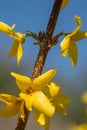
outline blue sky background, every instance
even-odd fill
[[[49,52],[43,71],[54,68],[58,69],[58,72],[55,78],[53,79],[56,80],[57,83],[59,83],[63,92],[67,92],[71,97],[73,105],[71,104],[71,107],[73,110],[74,113],[76,109],[78,110],[78,105],[77,101],[80,102],[80,95],[86,90],[87,90],[87,79],[86,78],[87,76],[87,39],[83,40],[77,43],[77,46],[78,46],[78,56],[79,56],[78,62],[75,68],[72,67],[71,63],[69,62],[69,58],[65,58],[60,55],[60,47],[59,44],[53,47],[53,49]],[[26,32],[26,30],[30,30],[33,31],[33,32],[38,33],[41,30],[41,31],[45,31],[50,14],[54,0],[15,0],[16,1],[8,0],[0,0],[0,21],[2,21],[10,25],[16,24],[15,31],[24,33]],[[31,75],[31,74],[36,57],[38,53],[39,46],[35,46],[32,44],[32,42],[35,42],[32,38],[27,38],[25,44],[24,44],[24,54],[22,59],[20,68],[18,68],[16,63],[16,59],[15,58],[8,58],[7,55],[11,47],[13,41],[14,40],[5,35],[0,32],[0,78],[2,78],[2,80],[4,80],[3,78],[6,78],[6,76],[8,76],[8,80],[7,79],[5,84],[2,84],[2,87],[0,86],[2,88],[0,93],[5,92],[7,93],[9,88],[9,92],[11,88],[11,91],[12,91],[12,84],[11,84],[10,79],[12,79],[13,80],[9,73],[12,71],[18,72],[21,73],[25,75]],[[56,26],[54,35],[62,31],[69,32],[72,31],[77,26],[76,22],[74,21],[74,17],[76,15],[80,16],[82,19],[83,22],[81,28],[82,30],[87,30],[87,1],[86,0],[71,0],[70,3],[60,13],[59,18]],[[59,39],[59,43],[61,42],[62,38]],[[11,86],[6,88],[5,86],[8,84],[8,86]],[[74,108],[76,104],[78,105],[75,109]],[[13,93],[17,91],[14,90]],[[2,121],[2,118],[0,119],[0,121]],[[77,117],[80,114],[78,113]],[[72,117],[72,121],[74,117]],[[3,129],[3,128],[0,128]],[[61,129],[62,130],[62,128]]]
[[[41,30],[41,31],[45,31],[49,17],[51,10],[53,2],[53,0],[44,0],[46,1],[38,0],[37,1],[31,0],[22,0],[16,1],[18,0],[13,1],[9,0],[7,2],[4,0],[3,1],[1,0],[0,9],[0,21],[6,22],[7,24],[11,25],[15,23],[16,24],[15,31],[18,31],[24,33],[27,31],[25,30],[30,30],[37,33]],[[77,1],[75,0],[71,0],[71,1],[68,5],[64,10],[61,10],[57,25],[54,34],[60,33],[58,32],[63,31],[69,32],[73,30],[76,26],[76,23],[73,18],[74,18],[75,15],[77,15],[81,17],[83,22],[81,29],[86,30],[87,30],[87,26],[86,1],[84,2],[81,0]],[[59,46],[53,47],[53,49],[49,54],[46,65],[47,66],[50,61],[51,63],[51,67],[55,67],[61,69],[66,72],[66,70],[75,70],[75,73],[79,68],[80,66],[85,65],[86,57],[86,40],[84,40],[78,43],[77,42],[78,47],[79,57],[78,63],[75,69],[73,69],[73,68],[68,60],[68,56],[66,59],[61,56],[60,55],[60,48]],[[25,61],[23,60],[27,59],[28,64],[29,63],[31,59],[31,63],[32,65],[35,60],[33,57],[36,57],[36,55],[38,51],[38,47],[33,45],[32,46],[33,39],[31,38],[27,38],[26,42],[24,45],[24,50],[25,50],[23,58],[21,63],[24,64]],[[1,41],[0,45],[1,45],[1,51],[3,54],[5,48],[5,52],[8,53],[10,48],[12,44],[12,39],[5,35],[0,33],[0,37]],[[13,61],[13,59],[11,59],[8,61]],[[60,43],[61,39],[59,42]],[[50,70],[50,65],[49,68]],[[67,62],[67,66],[66,64]],[[31,57],[32,56],[32,59]]]

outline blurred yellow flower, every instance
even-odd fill
[[[0,22],[0,31],[13,38],[14,38],[14,41],[11,49],[8,55],[9,57],[16,56],[17,57],[17,61],[18,65],[20,65],[20,61],[22,57],[23,53],[23,46],[22,46],[25,40],[26,34],[23,34],[18,32],[14,32],[15,24],[10,27],[10,26],[3,22]]]
[[[0,94],[0,102],[2,102],[6,104],[6,106],[5,107],[0,109],[0,116],[7,117],[7,118],[10,117],[14,116],[19,113],[19,116],[24,120],[25,115],[24,114],[24,101],[19,97],[14,96],[6,94]]]
[[[83,123],[83,124],[76,125],[71,128],[71,130],[87,130],[87,123]]]
[[[68,96],[68,95],[60,93],[60,87],[56,84],[52,82],[52,84],[51,82],[48,86],[47,84],[48,88],[46,86],[43,91],[47,96],[52,104],[54,105],[56,112],[58,112],[60,114],[67,115],[66,110],[66,109],[69,105],[70,104],[70,100]],[[41,126],[45,127],[45,130],[49,130],[50,121],[50,117],[49,117],[45,114],[36,110],[35,111],[35,118],[37,123]]]
[[[73,66],[75,66],[77,62],[78,58],[78,54],[76,42],[85,38],[87,38],[87,31],[84,31],[80,30],[80,29],[82,22],[81,18],[77,16],[74,17],[74,18],[78,25],[71,33],[67,34],[63,40],[60,44],[61,50],[61,55],[65,57],[68,55],[69,55],[70,60]]]
[[[70,1],[71,0],[63,0],[61,8],[63,9]]]
[[[22,92],[18,95],[24,100],[26,108],[30,111],[32,111],[32,107],[33,107],[40,112],[44,113],[45,114],[50,117],[53,116],[54,112],[55,112],[55,108],[48,98],[42,91],[44,88],[54,76],[56,72],[56,70],[50,70],[40,76],[36,78],[33,80],[26,76],[23,76],[12,72],[11,74],[16,80],[17,85],[18,87],[21,91]]]
[[[87,104],[87,91],[86,91],[82,94],[81,99],[84,104]]]

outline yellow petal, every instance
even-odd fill
[[[53,116],[53,115],[55,111],[55,107],[50,103],[49,99],[45,96],[43,92],[39,91],[32,93],[32,103],[33,107],[39,111],[40,112],[44,113],[48,116],[50,117]]]
[[[67,56],[69,47],[70,45],[70,35],[68,34],[63,40],[60,44],[61,50],[61,55],[65,57]]]
[[[60,87],[56,84],[52,82],[48,85],[51,96],[52,97],[56,96],[58,93],[60,89]]]
[[[50,118],[43,113],[38,112],[40,111],[35,110],[35,117],[36,121],[38,124],[39,125],[45,127],[45,130],[49,130],[50,120]]]
[[[43,74],[37,78],[34,79],[32,85],[32,89],[35,90],[41,90],[45,87],[43,86],[46,86],[54,76],[56,72],[56,70],[54,69],[52,70],[50,70]]]
[[[25,39],[26,36],[27,35],[19,32],[16,32],[13,34],[13,38],[17,40],[21,41],[21,43],[23,43]]]
[[[71,0],[63,0],[61,8],[63,9],[70,1]]]
[[[73,41],[73,36],[76,35],[76,34],[79,30],[82,24],[82,21],[80,17],[79,16],[75,16],[74,19],[77,23],[78,26],[74,29],[70,35],[72,38]]]
[[[14,25],[11,26],[13,27],[11,27],[5,23],[4,22],[0,22],[0,31],[8,35],[12,34],[15,27],[15,23]]]
[[[87,38],[87,31],[81,31],[83,30],[79,31],[73,36],[72,37],[73,40],[75,41],[79,41],[83,39]]]
[[[66,112],[66,108],[69,106],[70,102],[70,97],[69,99],[68,95],[60,93],[58,93],[58,95],[53,98],[53,101],[52,101],[55,106],[56,111],[61,114],[66,115],[67,113]]]
[[[13,72],[11,72],[11,75],[16,79],[16,83],[18,87],[21,91],[26,93],[28,89],[29,91],[30,88],[28,87],[31,87],[31,79],[29,77],[17,74]]]
[[[26,108],[30,111],[32,111],[32,98],[31,94],[26,94],[21,92],[19,95],[25,102],[25,104]]]
[[[20,64],[20,63],[23,53],[23,48],[21,42],[19,40],[19,43],[17,53],[17,62],[19,66]]]
[[[19,44],[16,39],[15,41],[14,39],[14,42],[10,51],[8,55],[10,57],[18,55],[17,54]]]
[[[6,117],[10,117],[14,116],[19,113],[21,101],[20,99],[14,96],[6,94],[0,94],[0,101],[4,102],[7,106],[3,107],[5,108],[0,109],[0,116]]]
[[[74,18],[74,19],[77,23],[79,25],[83,24],[82,23],[82,21],[80,17],[76,15]]]
[[[78,58],[78,52],[76,43],[72,42],[71,41],[69,48],[69,55],[71,63],[73,66],[77,66],[76,65]]]
[[[46,122],[45,118],[45,114],[40,112],[36,110],[35,111],[35,115],[36,123],[37,121],[38,125],[43,126],[45,126]]]
[[[23,121],[24,121],[25,116],[24,109],[24,102],[23,100],[20,106],[19,116],[20,116]]]
[[[19,66],[20,64],[20,63],[23,53],[23,49],[22,44],[20,40],[14,39],[14,42],[10,51],[8,55],[9,57],[16,56],[17,56],[17,62]]]

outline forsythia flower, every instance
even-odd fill
[[[20,75],[12,72],[11,74],[16,80],[16,82],[18,87],[21,91],[22,92],[18,95],[24,100],[26,108],[30,111],[32,111],[32,107],[33,107],[40,112],[44,113],[45,114],[49,117],[53,116],[54,112],[55,112],[55,108],[48,98],[42,91],[43,89],[49,82],[54,76],[56,72],[56,70],[50,70],[40,76],[36,78],[33,80],[32,81],[29,77]]]
[[[78,56],[77,47],[76,42],[85,38],[87,38],[87,31],[80,30],[81,24],[82,26],[82,21],[80,17],[76,16],[74,18],[78,25],[72,32],[65,36],[65,37],[61,43],[60,45],[61,49],[61,55],[65,57],[68,55],[69,55],[70,59],[71,62],[73,66],[75,66],[77,62]]]
[[[11,49],[8,55],[9,57],[16,56],[17,58],[17,62],[19,66],[20,62],[20,61],[22,57],[23,53],[23,47],[22,46],[25,40],[26,34],[23,34],[18,32],[14,32],[15,24],[10,27],[10,26],[3,22],[0,22],[0,31],[13,38],[14,38],[14,41]]]
[[[61,8],[63,9],[69,2],[71,0],[63,0]]]
[[[23,120],[25,116],[24,113],[24,101],[19,97],[14,96],[6,94],[0,94],[0,101],[6,104],[8,106],[3,107],[5,108],[0,109],[0,116],[6,117],[10,117],[14,116],[19,113],[20,116]]]
[[[57,112],[64,115],[67,115],[66,110],[66,109],[70,103],[70,101],[69,97],[65,94],[60,93],[60,87],[56,84],[52,82],[53,83],[51,83],[45,87],[45,89],[43,91],[47,96],[54,106],[56,111]],[[47,116],[47,115],[36,110],[35,111],[35,115],[37,123],[41,126],[44,126],[45,128],[45,130],[49,130],[50,121],[50,117]]]
[[[54,69],[52,70],[50,70],[43,74],[33,80],[26,76],[20,75],[13,72],[11,72],[11,75],[16,79],[16,83],[21,92],[19,93],[19,97],[11,96],[13,95],[4,94],[0,94],[0,101],[6,103],[7,106],[1,109],[0,110],[0,115],[6,117],[11,117],[19,113],[19,114],[23,121],[24,121],[25,116],[24,111],[24,104],[26,108],[26,109],[30,111],[32,111],[32,108],[34,108],[35,112],[35,117],[36,121],[40,126],[44,126],[45,128],[45,130],[49,130],[50,121],[50,117],[52,117],[55,111],[56,111],[61,114],[66,115],[66,109],[68,106],[70,102],[70,100],[68,96],[60,92],[60,87],[56,84],[52,82],[49,84],[48,84],[50,81],[54,76],[56,72],[56,70]]]

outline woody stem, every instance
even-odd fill
[[[46,58],[46,57],[48,53],[48,52],[52,46],[51,42],[50,42],[52,38],[53,33],[56,25],[57,21],[61,6],[63,0],[54,0],[54,2],[51,14],[50,15],[50,16],[46,30],[42,43],[41,42],[40,47],[37,59],[36,60],[32,75],[32,77],[33,79],[39,76],[42,72]]]

